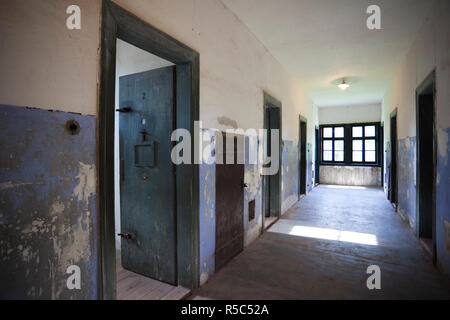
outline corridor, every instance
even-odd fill
[[[257,240],[215,275],[199,290],[193,295],[192,299],[385,299],[448,299],[450,295],[450,285],[444,277],[433,265],[431,259],[408,227],[385,198],[382,189],[372,188],[328,185],[320,185],[311,192],[283,215],[281,219]],[[366,281],[369,276],[365,271],[369,265],[378,265],[381,270],[381,290],[367,290]]]
[[[321,0],[0,0],[0,208],[0,300],[45,300],[334,299],[450,299],[450,0]]]

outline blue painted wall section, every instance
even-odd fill
[[[0,298],[17,299],[94,299],[98,297],[97,211],[97,178],[96,169],[97,153],[96,117],[68,113],[0,105],[0,143],[2,150],[0,154]],[[66,270],[71,265],[78,265],[81,270],[81,290],[69,290],[66,285],[67,277]],[[76,120],[82,129],[77,135],[70,135],[65,128],[67,120]]]
[[[411,227],[415,229],[416,215],[416,137],[406,137],[408,138],[398,140],[398,209],[403,218],[406,219]]]
[[[200,270],[200,284],[206,283],[208,277],[215,273],[215,228],[216,224],[215,215],[215,188],[216,178],[214,150],[214,146],[212,143],[204,142],[204,147],[211,146],[208,151],[203,154],[208,154],[207,159],[204,159],[202,164],[199,165],[200,183],[199,185],[200,189],[199,195],[200,199]],[[203,129],[202,132],[203,135],[208,137],[211,142],[214,135],[214,131]]]
[[[258,164],[251,164],[249,160],[249,148],[260,147],[259,138],[256,136],[246,136],[246,160],[244,177],[244,181],[248,187],[244,189],[244,245],[248,245],[253,241],[261,234],[262,226],[262,179],[258,168]],[[255,199],[255,218],[249,221],[249,202]]]
[[[298,159],[299,154],[298,145],[292,141],[287,140],[283,140],[284,145],[282,149],[282,162],[281,166],[282,172],[282,214],[293,205],[298,200],[299,186],[299,163]]]
[[[440,266],[447,275],[450,276],[450,128],[444,129],[446,130],[441,129],[437,131],[438,141],[437,164],[436,199],[437,206],[436,209],[436,230],[437,256]]]
[[[312,190],[314,185],[313,181],[314,175],[313,154],[312,150],[313,150],[312,144],[311,143],[307,143],[307,169],[306,167],[307,175],[307,183],[306,188],[307,192],[311,191]]]

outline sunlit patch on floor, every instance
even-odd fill
[[[369,245],[378,245],[377,237],[373,234],[355,232],[324,228],[304,226],[299,224],[299,221],[282,219],[270,228],[269,232],[281,233],[301,237],[321,239],[355,243]]]

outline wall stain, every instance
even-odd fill
[[[233,127],[231,128],[237,129],[238,127],[238,125],[236,121],[227,117],[223,116],[217,118],[218,123],[224,126]]]

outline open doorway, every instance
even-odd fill
[[[436,263],[435,215],[436,206],[435,202],[436,180],[436,141],[435,118],[435,75],[433,71],[416,90],[416,126],[417,148],[417,159],[416,163],[417,169],[417,191],[416,195],[417,213],[417,234],[425,248],[433,258],[433,262]]]
[[[389,173],[389,186],[388,191],[389,199],[397,210],[398,199],[397,198],[397,156],[398,158],[397,149],[397,109],[391,113],[390,118],[390,146],[391,146],[390,150]]]
[[[115,167],[115,214],[117,299],[162,299],[182,289],[177,289],[176,268],[176,254],[175,169],[170,157],[172,142],[170,138],[174,123],[175,92],[174,79],[174,64],[117,38],[116,55],[116,68]]]
[[[299,194],[299,200],[301,196],[306,194],[307,176],[307,121],[305,117],[299,116],[299,188],[298,186]]]
[[[102,0],[102,30],[99,129],[100,151],[100,218],[99,222],[101,274],[100,292],[103,299],[123,298],[128,299],[178,299],[199,285],[198,220],[198,165],[174,166],[171,157],[172,146],[171,133],[178,128],[187,129],[194,137],[194,121],[198,120],[199,100],[199,57],[197,53],[164,33],[147,24],[109,0]],[[124,297],[121,291],[125,288],[131,289]]]
[[[265,175],[263,179],[263,210],[264,214],[263,225],[263,229],[266,229],[272,225],[281,215],[281,173],[279,167],[275,175]],[[272,130],[279,130],[279,142],[278,140],[279,156],[278,162],[281,166],[282,144],[281,102],[264,92],[264,128],[266,131],[266,136],[264,140],[264,155],[268,157],[272,157],[272,144],[270,143],[272,139]],[[265,166],[271,166],[265,159]]]

